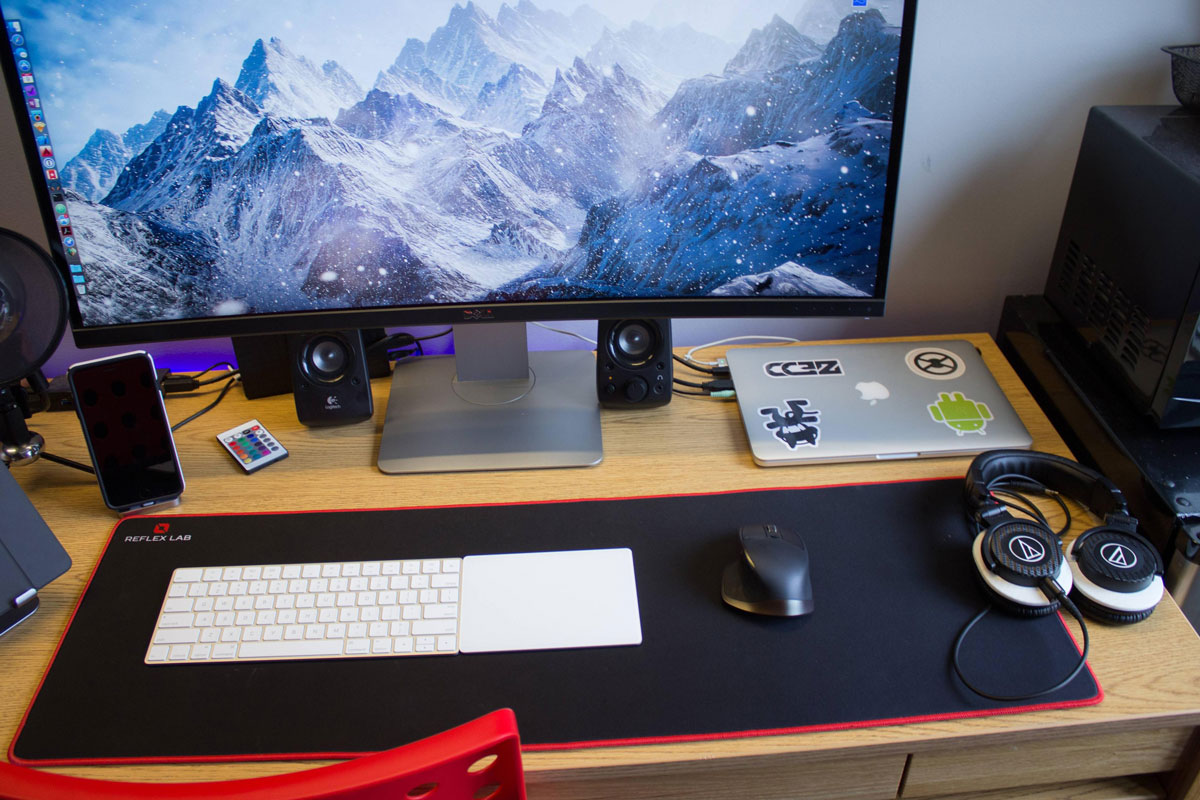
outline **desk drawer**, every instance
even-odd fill
[[[914,753],[902,795],[904,799],[975,793],[991,789],[1174,771],[1192,733],[1192,728],[1170,728],[1114,734],[1110,733],[1042,740],[1005,745],[965,746],[943,752]]]
[[[797,800],[816,797],[833,797],[860,800],[895,800],[906,760],[905,755],[824,757],[782,755],[775,756],[717,759],[709,761],[565,771],[526,771],[527,790],[530,800],[636,800],[640,798],[692,800],[728,800],[732,798],[753,798],[757,800]]]

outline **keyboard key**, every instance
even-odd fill
[[[422,620],[411,623],[411,630],[414,635],[445,634],[454,634],[457,630],[457,619],[436,619],[434,620]]]
[[[154,644],[159,644],[168,645],[185,643],[190,644],[197,642],[201,631],[193,628],[188,629],[161,629],[157,631],[154,637]]]

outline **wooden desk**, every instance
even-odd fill
[[[1086,708],[811,734],[526,754],[528,792],[532,798],[751,797],[761,798],[836,797],[1088,798],[1095,800],[1170,796],[1200,800],[1200,640],[1169,598],[1147,621],[1132,627],[1092,626],[1092,666],[1106,693],[1102,704]],[[389,386],[383,379],[374,385],[377,412],[371,421],[344,427],[308,430],[297,422],[290,395],[247,402],[236,389],[213,411],[182,428],[176,436],[188,484],[180,512],[323,509],[601,497],[629,494],[676,493],[964,475],[969,458],[761,469],[752,463],[735,403],[679,397],[659,410],[603,413],[605,461],[596,468],[392,477],[377,471],[374,461]],[[18,479],[75,561],[72,569],[43,592],[40,612],[1,639],[0,741],[10,742],[116,518],[102,505],[94,481],[87,475],[45,461],[16,470]],[[260,419],[291,450],[290,458],[247,477],[217,445],[214,434],[253,417]],[[295,770],[295,762],[67,769],[74,774],[142,780],[198,780]],[[988,335],[971,335],[1033,435],[1036,449],[1070,455]],[[86,462],[88,458],[74,414],[39,414],[30,424],[46,437],[50,452]],[[178,420],[209,403],[211,395],[169,397],[170,416]]]

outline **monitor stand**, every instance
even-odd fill
[[[593,466],[603,458],[599,407],[595,386],[595,358],[591,351],[528,351],[525,323],[489,323],[455,326],[455,356],[425,357],[396,365],[378,455],[378,468],[385,473],[418,473]]]

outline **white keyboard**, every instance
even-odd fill
[[[459,652],[458,640],[462,558],[262,565],[175,569],[144,660],[148,664],[165,664],[450,654]]]

